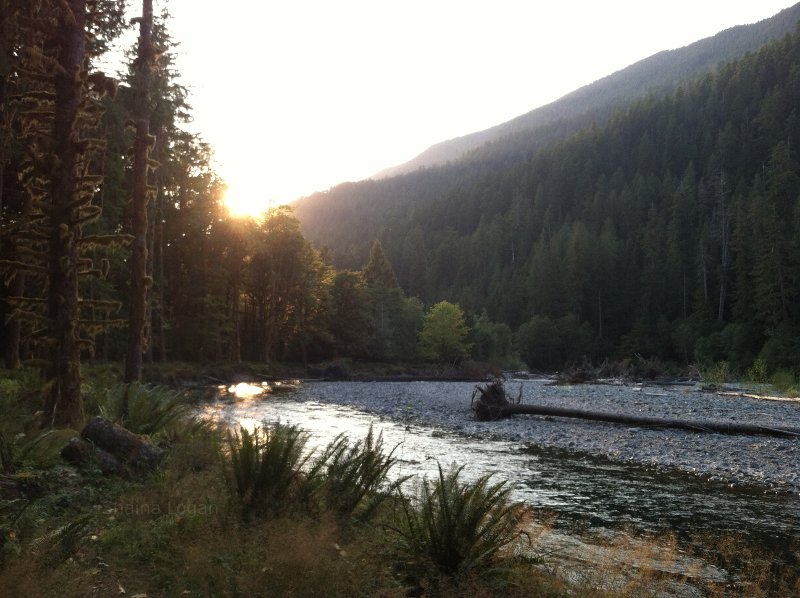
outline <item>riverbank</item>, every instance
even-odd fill
[[[0,378],[4,435],[12,462],[0,478],[0,502],[0,588],[13,588],[17,595],[67,596],[146,595],[270,595],[401,596],[410,589],[398,577],[392,556],[386,552],[385,530],[379,525],[363,527],[344,526],[319,513],[243,523],[233,508],[222,465],[219,434],[211,430],[175,436],[174,430],[162,439],[169,452],[160,470],[139,480],[103,476],[97,467],[73,468],[61,462],[57,454],[68,436],[78,431],[60,430],[38,440],[32,391],[37,379],[23,372]],[[681,574],[664,579],[659,572],[664,565],[635,564],[628,555],[648,549],[663,555],[663,537],[619,548],[613,542],[596,557],[613,559],[613,563],[578,565],[565,578],[558,560],[536,550],[557,548],[563,544],[534,544],[534,555],[541,555],[542,564],[523,562],[504,579],[438,580],[439,586],[423,588],[427,595],[447,596],[536,595],[638,596],[643,594],[684,595],[693,588],[681,585]],[[278,419],[288,403],[313,418],[313,404],[323,400],[337,405],[350,400],[421,431],[413,422],[435,422],[435,412],[463,436],[481,446],[497,432],[471,430],[467,396],[474,385],[470,383],[388,383],[377,385],[386,391],[375,392],[375,384],[351,383],[308,383],[298,393],[238,402],[229,397],[216,402],[229,406],[276,405]],[[115,379],[112,367],[83,381],[88,415],[95,413]],[[447,401],[435,391],[426,400],[421,393],[408,395],[405,390],[440,385],[456,390]],[[788,587],[781,576],[762,578],[757,570],[760,587]],[[435,438],[446,425],[426,423],[420,438]],[[326,418],[318,423],[329,432],[342,419]],[[708,587],[721,592],[728,581],[710,581]],[[721,562],[702,554],[703,561]],[[573,578],[574,571],[585,575]]]
[[[800,525],[800,508],[797,495],[760,489],[752,485],[737,487],[693,473],[688,476],[674,469],[643,466],[637,461],[622,463],[575,449],[545,448],[505,437],[496,430],[498,424],[536,428],[540,438],[559,428],[555,419],[528,417],[485,425],[473,420],[468,401],[475,384],[442,382],[388,383],[314,382],[305,384],[294,393],[235,399],[225,393],[206,406],[209,415],[230,425],[254,426],[263,421],[296,424],[308,430],[318,451],[339,433],[358,439],[372,424],[383,432],[386,446],[394,447],[399,460],[396,475],[435,476],[436,463],[466,465],[465,474],[474,475],[490,472],[516,486],[516,497],[557,522],[534,542],[547,570],[596,587],[608,588],[642,568],[668,582],[691,578],[688,585],[666,589],[661,585],[662,595],[691,595],[698,588],[707,588],[696,595],[711,595],[727,586],[734,596],[754,579],[796,579],[795,537]],[[586,387],[548,387],[546,382],[536,381],[537,390],[522,381],[524,399],[539,392],[570,392],[575,402]],[[652,595],[645,585],[632,595]],[[647,387],[638,392],[654,392],[658,389]],[[776,571],[763,570],[774,562]],[[516,395],[516,383],[512,383],[511,394]]]
[[[355,382],[310,383],[318,391],[308,395],[321,402],[346,405],[383,417],[437,427],[472,437],[509,440],[538,447],[599,456],[615,462],[630,463],[662,470],[677,470],[712,482],[755,487],[770,492],[800,494],[800,439],[741,436],[644,428],[552,417],[518,416],[495,422],[476,422],[470,408],[472,385],[464,384],[462,392],[455,394],[443,385],[440,392],[415,392],[415,382],[385,383],[379,387]],[[508,393],[514,396],[521,390],[523,402],[615,413],[625,413],[656,417],[753,423],[768,426],[800,427],[800,403],[795,401],[772,401],[757,399],[755,395],[712,392],[698,385],[680,387],[614,384],[551,385],[548,380],[507,380]]]

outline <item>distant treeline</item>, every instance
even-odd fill
[[[301,201],[296,212],[308,239],[329,251],[335,266],[349,269],[363,264],[374,239],[379,239],[404,291],[428,304],[444,298],[513,330],[518,353],[531,367],[552,368],[580,358],[628,357],[636,354],[684,363],[726,361],[744,369],[760,356],[770,369],[800,366],[800,80],[800,30],[663,95],[652,94],[618,109],[606,124],[589,126],[563,141],[535,151],[536,134],[514,136],[483,147],[459,162],[379,181],[345,184]]]

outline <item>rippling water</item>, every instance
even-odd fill
[[[220,399],[204,406],[207,413],[228,423],[251,427],[259,423],[279,421],[298,425],[311,433],[309,448],[326,446],[337,434],[343,433],[354,439],[363,438],[371,425],[383,433],[385,448],[394,448],[398,463],[393,471],[394,475],[435,476],[438,464],[465,464],[464,476],[472,479],[489,471],[514,485],[516,497],[535,507],[556,511],[562,526],[578,523],[599,529],[625,527],[641,531],[671,531],[680,534],[700,531],[719,532],[745,532],[767,545],[782,546],[800,535],[800,498],[795,494],[779,494],[717,482],[679,472],[669,472],[569,451],[540,447],[524,442],[479,438],[451,429],[384,418],[349,407],[328,402],[330,393],[347,391],[346,385],[309,383],[294,392],[256,396],[240,400],[223,391]],[[437,383],[391,386],[391,393],[396,400],[398,416],[422,396],[451,391],[463,396],[472,385]],[[386,383],[362,384],[357,392],[378,395],[387,392]]]

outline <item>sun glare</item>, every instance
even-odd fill
[[[233,183],[228,183],[224,196],[224,204],[230,215],[234,217],[245,218],[258,218],[264,214],[269,208],[269,201],[263,197],[263,191],[254,186],[240,185]]]

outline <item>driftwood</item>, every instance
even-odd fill
[[[94,458],[103,474],[121,474],[134,475],[155,469],[163,456],[164,451],[124,428],[104,418],[98,416],[91,419],[82,430],[80,438],[72,438],[62,450],[61,455],[67,461],[78,464]]]
[[[708,432],[739,435],[755,435],[800,438],[800,428],[731,423],[729,422],[684,420],[646,416],[634,416],[551,406],[521,404],[521,389],[518,397],[512,401],[507,398],[502,381],[497,380],[483,387],[477,385],[472,398],[472,408],[478,421],[493,421],[519,414],[574,418],[643,427],[679,429],[696,432]]]
[[[638,355],[635,360],[626,360],[611,362],[607,360],[596,366],[587,359],[579,364],[573,364],[555,376],[555,384],[561,385],[566,384],[604,383],[609,380],[641,381],[646,380],[662,380],[665,372],[662,364],[657,360],[644,358]]]

